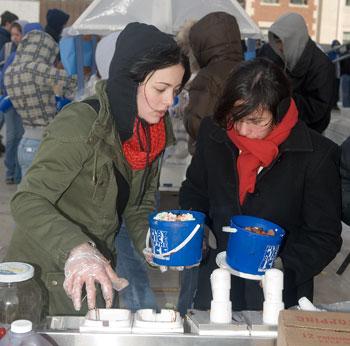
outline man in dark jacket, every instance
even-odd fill
[[[0,31],[0,50],[5,43],[11,41],[11,36],[9,31],[10,29],[11,23],[16,20],[18,20],[18,17],[14,14],[8,11],[4,11],[1,16]]]
[[[311,39],[308,34],[307,26],[302,16],[296,13],[289,12],[283,15],[273,23],[269,30],[269,42],[272,48],[284,61],[285,67],[292,80],[292,95],[299,111],[299,117],[311,128],[321,133],[326,129],[330,121],[330,116],[333,103],[333,95],[335,87],[335,69],[329,57],[321,51]]]
[[[192,155],[195,150],[195,144],[201,120],[205,117],[212,114],[217,101],[225,84],[227,77],[233,68],[242,61],[242,51],[240,31],[235,17],[225,12],[215,12],[207,15],[192,26],[189,33],[189,40],[193,54],[199,64],[200,70],[197,75],[190,84],[189,93],[189,102],[183,111],[185,127],[190,136],[189,145],[189,150]]]

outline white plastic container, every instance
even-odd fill
[[[79,327],[80,332],[93,332],[120,333],[131,333],[132,327],[132,315],[130,310],[124,309],[97,309],[95,310],[90,310],[86,315],[83,324]]]
[[[211,301],[210,322],[213,323],[228,324],[232,323],[232,302],[230,301],[217,301],[213,300]]]
[[[163,333],[184,333],[183,323],[183,319],[180,317],[180,313],[174,310],[168,309],[162,309],[160,313],[156,313],[156,310],[150,309],[142,309],[135,312],[132,333],[154,333],[158,334]]]
[[[283,283],[283,271],[273,268],[266,271],[262,281],[263,287],[264,296],[263,311],[263,323],[271,325],[278,325],[278,320],[279,312],[284,309],[284,304],[282,299]]]
[[[5,336],[0,340],[0,345],[3,346],[51,346],[53,345],[42,336],[36,333],[32,328],[32,322],[28,320],[17,320],[11,323],[11,330],[7,332]]]
[[[210,322],[215,323],[228,324],[232,322],[232,304],[230,300],[231,276],[230,272],[227,270],[222,268],[218,268],[213,271],[210,278],[212,291],[213,300],[211,301]]]

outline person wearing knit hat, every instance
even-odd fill
[[[159,186],[160,164],[166,147],[176,144],[168,109],[174,102],[175,95],[180,92],[191,76],[188,60],[171,36],[160,31],[155,26],[139,23],[129,23],[118,37],[107,80],[97,81],[95,88],[96,94],[81,102],[72,102],[63,108],[44,130],[41,142],[32,164],[25,175],[12,201],[12,210],[16,227],[5,257],[6,262],[20,260],[38,266],[37,277],[43,283],[41,287],[45,301],[43,315],[85,315],[89,309],[118,307],[112,289],[119,291],[128,284],[127,280],[118,277],[112,267],[117,262],[114,239],[124,220],[135,248],[142,258],[149,226],[148,216],[156,211],[155,196]],[[82,300],[82,292],[86,292],[87,298]],[[29,115],[36,121],[35,113]],[[53,288],[52,281],[58,282]]]
[[[57,9],[53,8],[55,9],[49,9],[46,16],[47,21],[47,25],[45,27],[45,32],[52,36],[56,42],[59,42],[62,31],[70,16],[70,15],[66,13],[61,10]]]

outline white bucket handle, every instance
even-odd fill
[[[156,254],[152,253],[152,255],[154,258],[161,259],[165,259],[164,257],[170,256],[171,255],[181,250],[195,235],[198,231],[200,227],[200,223],[199,225],[198,223],[186,239],[176,247],[174,249],[162,254]],[[146,238],[146,247],[147,249],[149,245],[150,235],[150,229],[149,227],[148,232]]]
[[[222,231],[225,232],[232,233],[236,233],[237,231],[237,229],[235,228],[233,228],[229,226],[224,226],[223,228],[222,226]]]

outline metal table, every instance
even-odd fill
[[[110,346],[108,345],[129,346],[191,346],[195,345],[208,346],[230,346],[234,345],[247,346],[276,346],[277,327],[263,325],[261,319],[261,313],[257,312],[241,312],[233,314],[233,320],[232,324],[222,325],[209,324],[209,312],[194,310],[189,310],[189,313],[184,320],[184,333],[169,334],[163,333],[156,334],[112,333],[91,332],[79,333],[79,326],[84,322],[84,317],[49,317],[45,328],[36,330],[55,345],[62,346]]]

